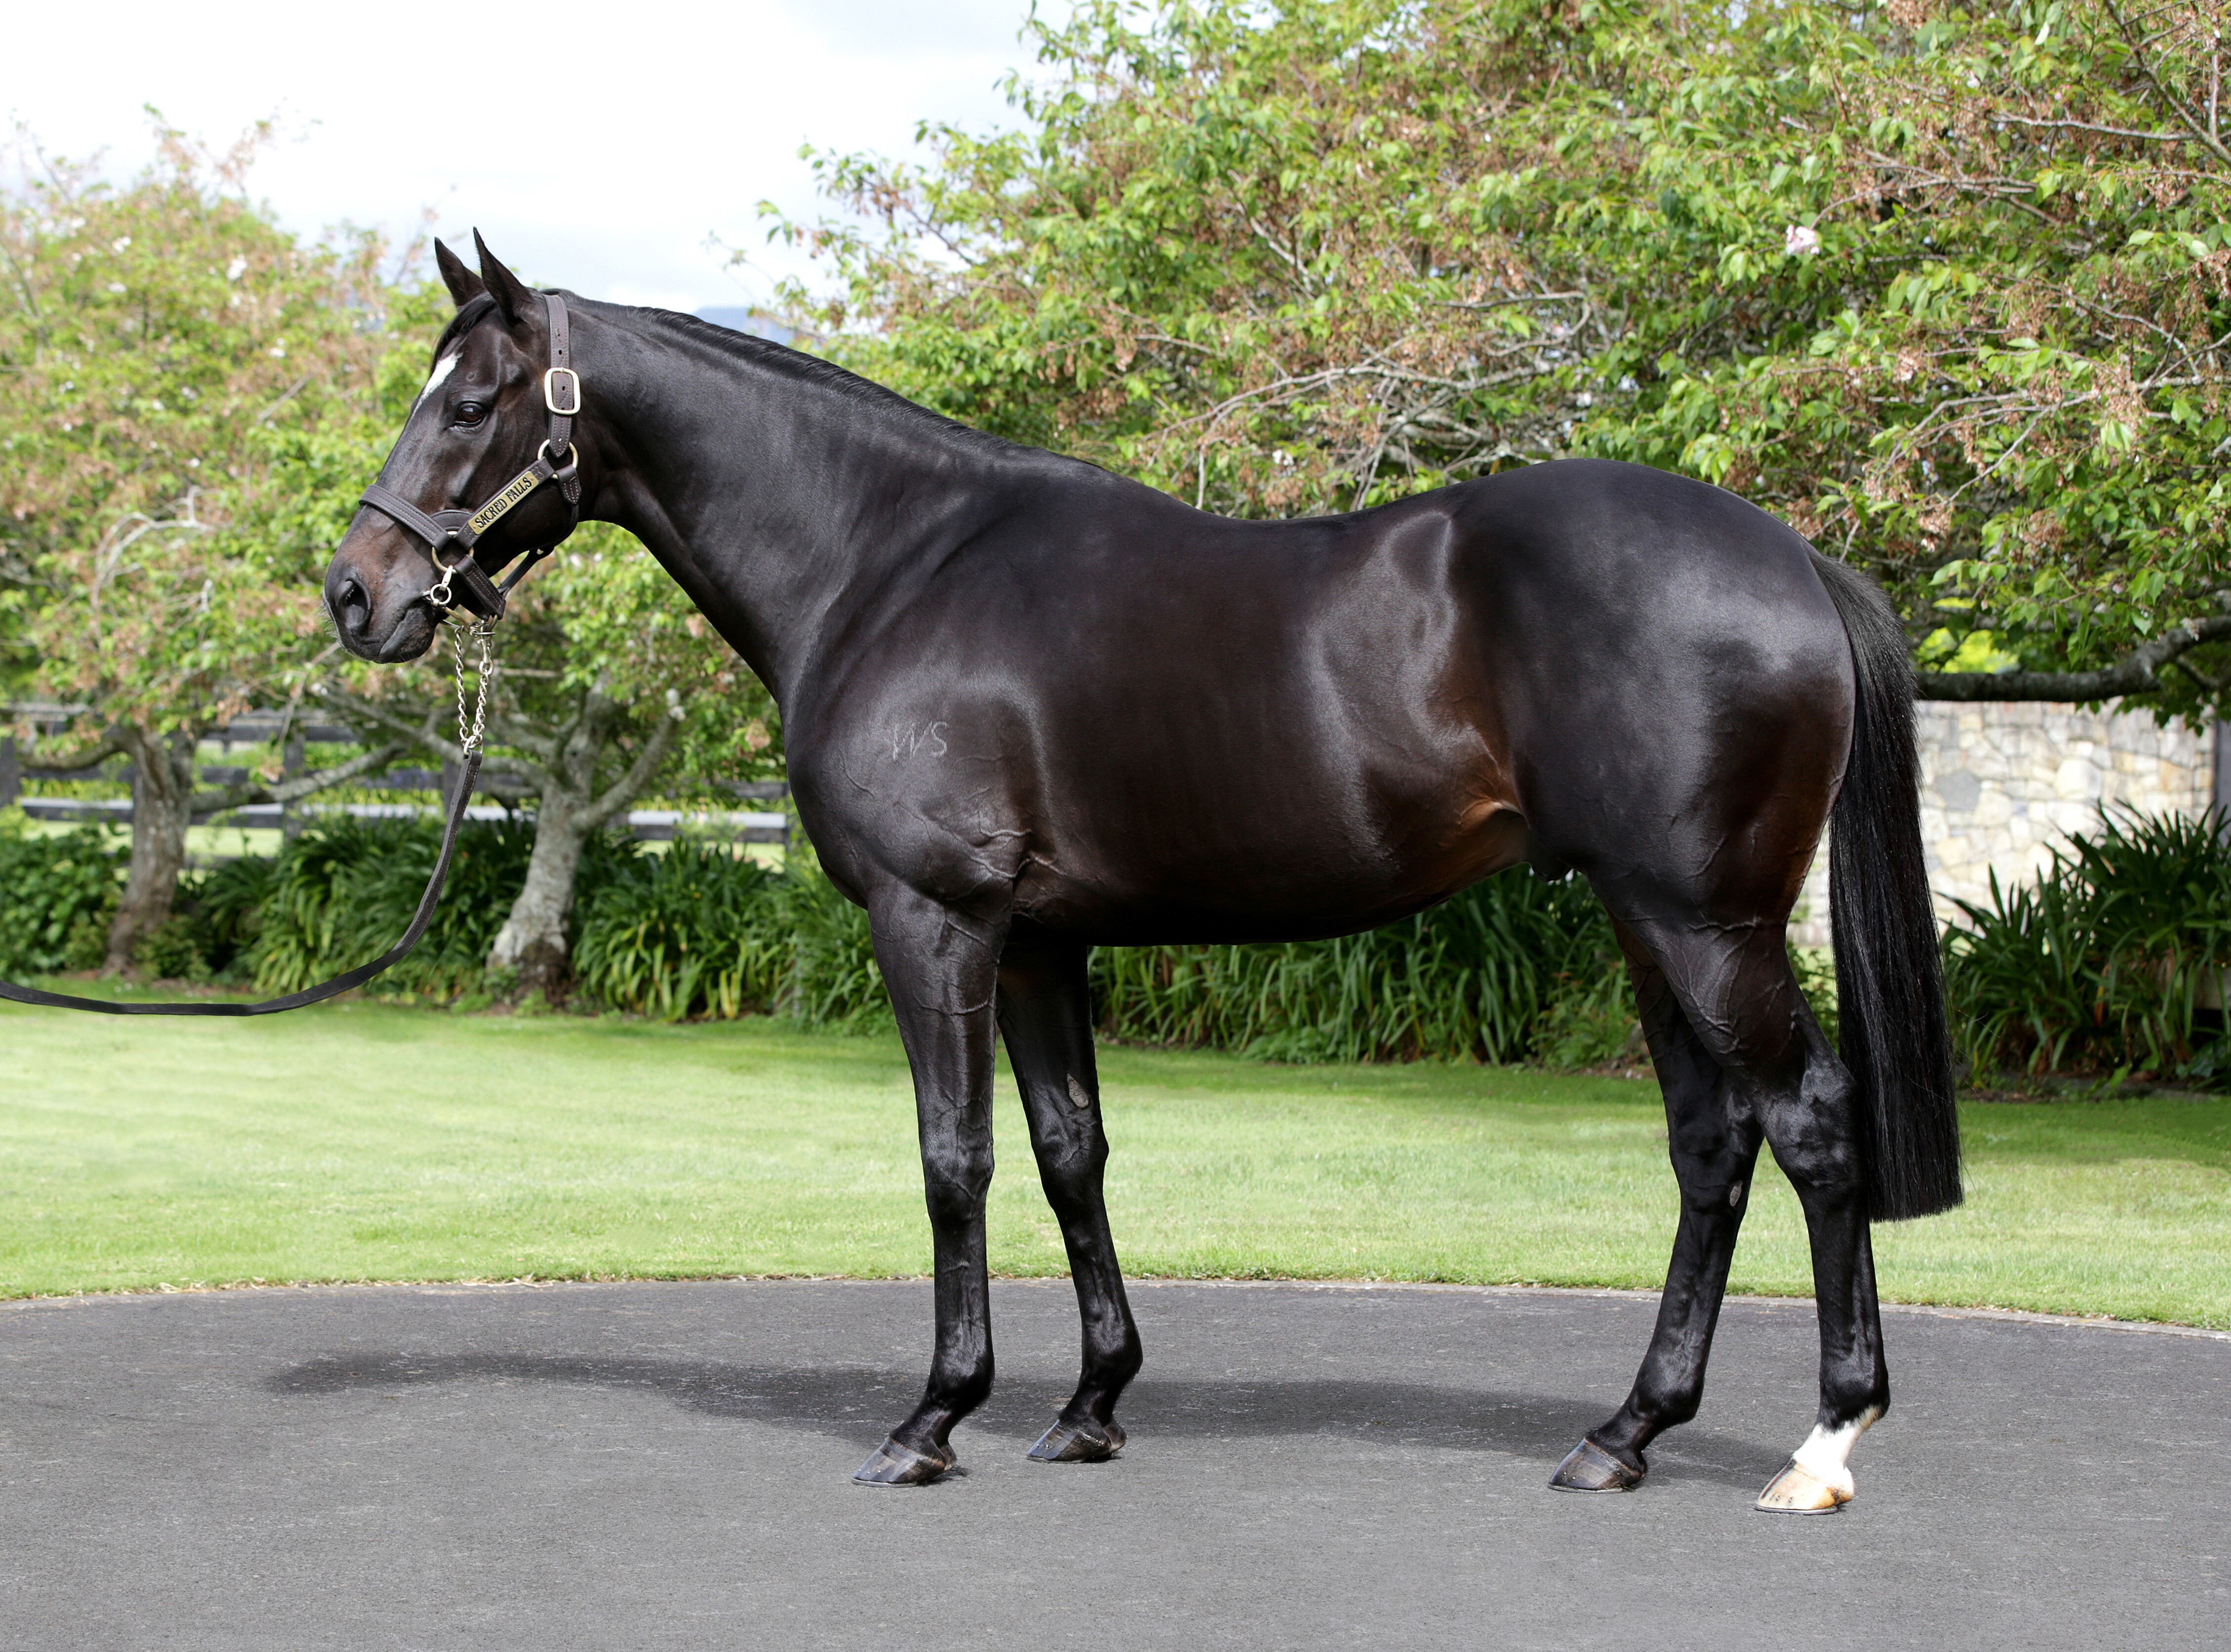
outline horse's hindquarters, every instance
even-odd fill
[[[1733,921],[1785,919],[1801,887],[1845,767],[1851,737],[1853,690],[1850,649],[1836,610],[1811,570],[1809,547],[1786,526],[1731,496],[1695,482],[1632,466],[1574,462],[1511,474],[1508,488],[1482,492],[1466,524],[1481,547],[1467,565],[1472,603],[1487,629],[1491,700],[1500,712],[1516,803],[1548,852],[1589,874],[1600,890],[1625,887]]]

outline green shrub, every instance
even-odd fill
[[[2224,973],[2231,965],[2231,853],[2215,816],[2197,819],[2104,810],[2096,833],[2076,836],[2034,881],[2003,889],[1994,877],[1988,903],[1961,903],[1963,917],[1945,934],[1948,995],[1961,1052],[1976,1070],[2144,1071],[2214,1081],[2221,1066]]]
[[[809,854],[792,854],[786,870],[773,873],[719,846],[703,847],[683,841],[663,855],[643,855],[585,906],[574,964],[584,989],[610,1006],[669,1020],[698,1014],[725,1018],[762,1009],[821,1028],[859,1031],[889,1027],[890,1016],[866,914],[837,892]]]
[[[621,864],[593,900],[585,900],[572,957],[581,989],[609,1006],[671,1022],[696,1015],[728,1018],[772,1005],[786,984],[791,949],[785,945],[780,879],[747,857],[684,840],[675,842],[664,855],[639,855]]]
[[[785,874],[782,907],[792,948],[792,978],[782,1007],[792,1017],[810,1026],[853,1032],[880,1030],[894,1024],[878,965],[867,913],[839,893],[809,855],[792,855],[792,868]]]
[[[1541,1065],[1562,1070],[1579,1070],[1608,1066],[1627,1056],[1639,1027],[1631,988],[1622,966],[1590,981],[1567,979],[1557,984],[1560,990],[1540,1019],[1533,1055]]]
[[[273,887],[260,907],[246,961],[258,992],[294,992],[376,958],[399,939],[411,920],[438,855],[442,823],[427,817],[386,819],[337,815],[311,826],[281,852],[271,874]],[[531,821],[466,822],[444,892],[428,931],[411,956],[366,989],[385,996],[426,995],[445,999],[479,987],[488,950],[523,885],[534,838]],[[631,841],[600,833],[586,845],[576,881],[577,912],[637,853]]]
[[[194,941],[203,967],[213,979],[244,976],[253,944],[258,933],[263,908],[275,893],[279,880],[279,861],[273,857],[245,856],[220,863],[192,878],[185,888],[186,908],[193,925]]]
[[[1596,1068],[1628,1055],[1635,1011],[1608,920],[1584,881],[1493,878],[1419,915],[1366,933],[1312,942],[1100,949],[1092,961],[1092,988],[1103,1030],[1136,1042],[1220,1048],[1294,1062],[1430,1058]],[[776,873],[723,847],[683,840],[655,855],[623,838],[600,835],[585,851],[577,887],[572,955],[578,985],[589,1000],[663,1021],[770,1011],[815,1026],[855,1031],[889,1027],[891,1017],[866,914],[838,894],[807,849]],[[260,993],[294,991],[378,956],[406,929],[439,847],[437,822],[335,816],[309,828],[275,860],[238,860],[186,881],[177,917],[148,942],[142,961],[166,976],[250,978]],[[484,958],[523,881],[533,839],[531,822],[468,823],[443,900],[420,947],[371,989],[393,996],[430,996],[470,1009],[488,1002]],[[1801,978],[1818,997],[1826,964],[1799,958]]]
[[[107,928],[120,894],[126,853],[109,847],[99,829],[86,827],[55,836],[30,832],[20,810],[0,810],[0,978],[13,978],[61,971],[99,967],[104,957]]]
[[[197,941],[195,925],[190,913],[174,910],[162,923],[139,938],[133,949],[133,963],[143,974],[162,979],[206,982],[212,975]]]
[[[1623,979],[1609,920],[1585,881],[1575,877],[1549,884],[1521,871],[1486,880],[1424,913],[1374,931],[1326,940],[1250,945],[1194,945],[1103,949],[1095,958],[1095,994],[1103,1029],[1119,1036],[1159,1044],[1216,1047],[1287,1062],[1370,1061],[1421,1057],[1511,1062],[1534,1055],[1543,1016],[1566,983]]]
[[[181,875],[171,914],[135,947],[134,963],[143,972],[159,978],[235,984],[245,983],[247,952],[260,922],[262,908],[277,885],[277,862],[270,857],[249,856],[219,863],[204,871],[190,870]]]
[[[1803,992],[1829,1045],[1834,1049],[1840,1042],[1840,1003],[1833,952],[1827,947],[1808,948],[1792,945],[1788,948],[1793,972],[1800,988]]]

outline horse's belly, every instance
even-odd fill
[[[1524,820],[1505,807],[1476,802],[1408,813],[1405,833],[1380,829],[1358,831],[1328,810],[1258,823],[1252,830],[1177,812],[1105,845],[1084,836],[1027,855],[1017,887],[1015,913],[1034,923],[1103,945],[1298,939],[1351,932],[1390,922],[1433,905],[1476,881],[1526,859],[1528,837]],[[1424,825],[1436,815],[1445,824],[1439,830]]]

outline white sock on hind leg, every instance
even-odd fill
[[[1853,1494],[1854,1482],[1847,1464],[1857,1440],[1881,1414],[1879,1409],[1870,1408],[1851,1421],[1833,1429],[1817,1423],[1808,1438],[1794,1455],[1794,1460],[1804,1471],[1846,1498]]]

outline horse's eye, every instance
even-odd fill
[[[453,422],[461,427],[469,428],[476,427],[485,420],[488,410],[487,404],[469,401],[458,404],[453,415]]]

